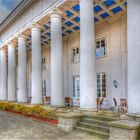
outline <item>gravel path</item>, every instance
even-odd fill
[[[90,139],[99,140],[97,137],[83,133],[78,131],[74,131],[68,134],[61,131],[57,129],[57,127],[46,123],[35,121],[31,119],[26,118],[22,116],[16,115],[14,114],[1,111],[0,112],[0,139],[18,139],[16,140],[23,139],[35,139],[39,140],[44,139],[48,140],[49,139],[57,139],[62,140],[71,139],[75,140],[82,139],[86,139],[84,140]]]

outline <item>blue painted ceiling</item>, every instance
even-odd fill
[[[95,13],[95,17],[94,15],[93,20],[96,23],[100,23],[100,22],[105,20],[113,15],[115,15],[121,13],[126,8],[122,9],[122,6],[127,7],[127,0],[120,0],[121,4],[120,6],[117,2],[119,0],[99,0],[99,4],[98,2],[94,4],[94,8],[93,9]],[[70,5],[72,6],[68,8],[64,11],[65,13],[65,15],[62,20],[63,23],[62,28],[62,35],[64,36],[68,36],[75,32],[79,31],[80,29],[80,10],[80,5],[78,4],[73,4],[75,5]],[[51,36],[50,29],[51,22],[49,20],[48,23],[44,24],[41,33],[41,41],[43,47],[45,44],[49,44]],[[30,50],[31,42],[31,37],[29,34],[29,39],[27,44]],[[0,0],[1,2],[2,0]],[[5,0],[3,0],[4,2]],[[9,1],[7,0],[5,1]]]

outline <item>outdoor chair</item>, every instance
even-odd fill
[[[44,96],[44,104],[46,105],[50,105],[51,101],[51,97],[49,96]]]
[[[27,97],[28,103],[31,103],[31,98],[33,97],[29,96]]]
[[[71,107],[72,106],[72,102],[73,102],[71,97],[65,97],[65,104],[66,106],[70,106]]]
[[[78,98],[77,101],[78,106],[80,106],[80,98]]]
[[[103,104],[104,98],[97,98],[97,109],[101,109],[101,105]]]
[[[120,99],[120,105],[121,103],[120,107],[121,105],[120,111],[123,113],[127,113],[128,109],[127,102],[127,100],[123,98]]]
[[[114,112],[119,112],[121,107],[117,104],[117,102],[116,98],[113,98],[114,104]]]
[[[72,101],[72,105],[74,106],[78,106],[76,107],[80,106],[80,98],[78,97],[73,97]]]
[[[99,109],[100,101],[99,97],[98,99],[97,97],[96,100],[97,109]]]

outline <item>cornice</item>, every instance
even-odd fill
[[[23,0],[23,2],[21,2],[13,12],[0,24],[0,33],[1,33],[5,30],[7,26],[11,24],[23,11],[35,1],[37,0]]]

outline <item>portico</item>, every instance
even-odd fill
[[[139,29],[138,25],[133,24],[130,22],[139,21],[139,16],[134,17],[132,14],[136,14],[139,8],[139,4],[134,8],[135,3],[139,3],[138,0],[135,0],[131,2],[125,0],[121,1],[111,1],[111,2],[95,0],[87,0],[63,1],[61,0],[61,3],[53,3],[50,8],[46,8],[41,14],[35,17],[32,17],[33,20],[29,22],[7,38],[5,33],[2,34],[4,39],[1,45],[1,78],[0,83],[1,87],[0,91],[0,99],[4,100],[22,102],[26,102],[30,94],[31,100],[31,104],[43,104],[44,89],[45,90],[45,94],[51,98],[51,105],[59,107],[65,106],[64,97],[70,97],[80,102],[80,108],[85,109],[96,109],[96,99],[99,95],[100,98],[104,97],[111,101],[115,96],[119,103],[120,98],[128,98],[128,107],[129,113],[140,113],[138,108],[140,104],[138,100],[139,82],[135,82],[139,69],[138,59],[133,59],[136,52],[139,52],[137,45],[139,44],[138,33]],[[43,89],[42,83],[44,80],[46,84]],[[132,44],[136,44],[134,49],[131,48]],[[137,101],[134,109],[133,102]],[[133,31],[135,39],[131,36]],[[131,92],[135,90],[135,95]],[[125,13],[128,8],[128,14]],[[127,76],[128,78],[128,85],[127,82]],[[126,38],[128,34],[128,40]]]

